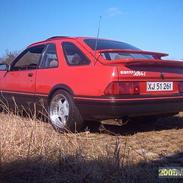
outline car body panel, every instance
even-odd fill
[[[10,71],[5,74],[3,79],[2,88],[3,91],[12,92],[25,93],[35,93],[36,75],[36,70],[25,70],[23,71]]]
[[[166,56],[168,54],[136,50],[117,50],[112,49],[108,50],[93,50],[83,41],[87,38],[82,37],[74,38],[65,37],[53,38],[32,44],[27,48],[30,48],[41,45],[47,45],[51,43],[56,46],[56,52],[58,60],[58,66],[54,68],[37,68],[32,70],[6,71],[0,71],[0,89],[2,94],[6,95],[10,98],[15,96],[19,103],[23,103],[22,101],[29,103],[30,101],[35,102],[40,101],[44,99],[48,105],[52,93],[58,89],[63,89],[69,92],[72,96],[81,113],[85,119],[96,119],[119,118],[130,116],[149,115],[163,113],[173,113],[183,110],[183,91],[180,91],[180,86],[183,79],[183,62],[161,60],[161,57]],[[106,88],[113,82],[139,82],[139,95],[131,95],[107,96],[105,93]],[[70,42],[77,46],[90,62],[89,64],[85,65],[72,66],[67,64],[62,45],[65,42]],[[119,59],[110,61],[105,59],[101,56],[102,51],[104,53],[113,52],[143,54],[150,54],[154,57],[151,59],[139,59],[135,58],[131,59]],[[173,91],[147,91],[147,82],[173,82]],[[43,58],[45,51],[41,53]]]

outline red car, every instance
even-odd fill
[[[0,80],[1,100],[7,101],[11,106],[14,105],[26,107],[32,107],[35,103],[38,111],[43,109],[47,110],[51,122],[54,127],[61,130],[67,128],[71,130],[75,129],[79,130],[84,126],[84,121],[88,120],[123,119],[145,116],[173,115],[183,110],[183,63],[179,61],[163,60],[161,59],[168,54],[145,51],[139,49],[126,43],[111,40],[82,37],[63,37],[59,36],[29,45],[10,65],[0,64]]]

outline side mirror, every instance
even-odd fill
[[[9,64],[1,63],[0,64],[0,71],[10,71],[10,65]]]

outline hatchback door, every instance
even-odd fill
[[[137,86],[139,94],[144,95],[169,95],[182,93],[182,89],[180,89],[183,79],[183,62],[177,61],[166,60],[162,60],[161,57],[165,56],[168,54],[161,53],[151,52],[139,50],[100,50],[98,51],[102,56],[101,61],[106,64],[116,64],[118,69],[119,75],[119,81],[124,84],[132,86],[133,85]],[[127,82],[126,84],[123,82]]]
[[[182,62],[172,61],[167,61],[163,60],[159,61],[154,60],[146,60],[142,61],[138,60],[140,61],[134,61],[127,63],[122,66],[118,66],[119,74],[119,80],[122,81],[127,80],[134,81],[138,81],[140,86],[140,92],[141,94],[160,95],[179,94],[180,92],[180,84],[182,83],[183,79],[183,64]]]

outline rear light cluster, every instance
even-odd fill
[[[139,82],[119,82],[113,81],[115,82],[111,82],[107,87],[104,92],[105,95],[136,95],[140,94],[140,87]]]
[[[179,92],[182,93],[183,93],[183,82],[180,82],[179,85]]]

